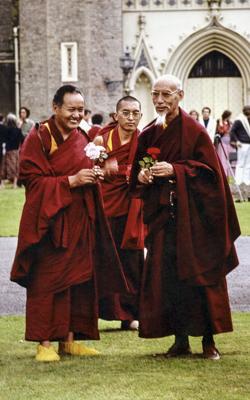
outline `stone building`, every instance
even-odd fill
[[[234,117],[241,109],[243,104],[250,103],[250,0],[75,0],[59,2],[55,0],[19,0],[20,84],[20,103],[31,108],[33,118],[41,119],[50,112],[51,99],[57,87],[68,82],[74,83],[84,91],[87,106],[95,112],[101,112],[106,116],[113,110],[117,100],[122,94],[124,89],[141,100],[144,114],[142,125],[148,122],[154,115],[150,97],[150,89],[153,79],[164,73],[176,74],[183,82],[185,94],[183,106],[188,112],[192,107],[200,111],[203,106],[211,106],[214,117],[219,117],[223,110],[231,108]],[[133,66],[128,76],[124,75],[120,66],[120,58],[125,52],[129,53],[134,61]]]
[[[31,108],[33,117],[42,118],[50,112],[51,100],[55,91],[61,84],[74,83],[82,89],[85,95],[87,106],[96,112],[102,112],[106,115],[113,110],[113,106],[122,93],[122,72],[119,66],[119,57],[122,53],[122,21],[121,2],[113,0],[109,1],[101,0],[97,1],[79,0],[64,1],[60,3],[56,0],[20,0],[20,55],[21,77],[21,103]],[[104,82],[108,75],[116,82],[112,87]]]
[[[250,12],[250,0],[146,0],[138,1],[123,1],[123,44],[133,51],[135,63],[129,84],[131,92],[141,98],[145,115],[154,115],[149,95],[152,80],[157,76],[164,73],[171,73],[179,77],[183,82],[185,94],[182,106],[188,111],[194,108],[200,112],[203,106],[210,106],[213,114],[217,119],[226,108],[232,110],[234,118],[242,109],[243,104],[250,103],[250,30],[249,26]]]
[[[0,113],[5,115],[11,111],[15,111],[15,77],[14,60],[13,37],[13,25],[15,24],[13,12],[13,1],[11,0],[0,1],[0,70]]]

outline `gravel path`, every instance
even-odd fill
[[[17,240],[16,238],[0,238],[0,283],[1,281],[0,290],[0,315],[15,315],[24,314],[25,310],[25,289],[16,284],[9,281],[10,268],[14,257]],[[238,268],[228,275],[228,279],[229,294],[232,310],[237,311],[250,311],[250,275],[249,271],[250,263],[250,237],[240,237],[236,243],[237,250],[240,261],[240,264]]]

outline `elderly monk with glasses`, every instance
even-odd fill
[[[173,75],[164,75],[155,81],[151,95],[158,117],[143,130],[138,141],[138,147],[132,169],[131,190],[139,191],[144,203],[144,222],[147,226],[148,231],[146,239],[147,255],[143,272],[139,311],[139,336],[145,338],[156,338],[171,335],[175,335],[175,342],[166,353],[166,357],[190,356],[189,336],[201,336],[203,358],[217,360],[221,357],[214,343],[214,334],[232,331],[232,325],[226,280],[226,275],[239,264],[233,241],[241,234],[229,187],[211,141],[205,129],[179,106],[184,94],[180,80]],[[143,167],[141,162],[153,147],[158,156],[154,163],[148,167]]]

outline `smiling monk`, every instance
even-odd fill
[[[106,295],[114,291],[122,291],[126,285],[103,211],[99,188],[99,180],[104,177],[99,167],[93,167],[92,161],[87,157],[84,149],[88,142],[88,137],[77,130],[84,113],[84,99],[79,89],[71,85],[65,85],[58,89],[53,100],[54,115],[48,120],[33,128],[22,147],[20,163],[20,178],[26,189],[26,199],[21,220],[16,254],[11,274],[12,280],[27,288],[26,323],[26,340],[40,342],[37,348],[36,361],[57,361],[61,358],[50,341],[59,341],[59,353],[79,356],[98,355],[97,351],[74,341],[76,339],[98,339],[99,335],[97,326],[98,312],[98,296]]]

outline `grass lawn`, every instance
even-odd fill
[[[0,236],[3,237],[13,236],[17,236],[18,232],[19,224],[20,219],[25,197],[24,190],[23,188],[14,189],[10,188],[0,189]]]
[[[19,224],[20,217],[24,200],[24,189],[20,188],[15,190],[11,188],[7,188],[3,190],[0,190],[0,237],[9,236],[17,236]],[[235,203],[243,237],[244,236],[250,236],[250,202],[246,202],[242,203]]]
[[[218,335],[216,342],[222,354],[222,359],[218,361],[203,360],[200,355],[201,349],[201,343],[200,338],[191,338],[191,344],[193,352],[193,357],[178,359],[165,359],[163,354],[172,342],[173,337],[151,340],[138,338],[137,333],[120,331],[118,322],[110,322],[100,321],[101,341],[87,343],[101,351],[101,356],[80,358],[72,357],[65,357],[58,363],[39,364],[34,360],[35,344],[23,341],[24,323],[24,317],[0,317],[0,365],[1,369],[0,378],[0,400],[7,400],[112,400],[151,400],[155,399],[166,400],[250,400],[250,332],[249,328],[250,318],[250,313],[233,313],[235,331],[233,333]]]
[[[240,223],[241,231],[243,236],[250,236],[250,202],[245,202],[243,203],[236,203],[236,209],[238,217]]]

